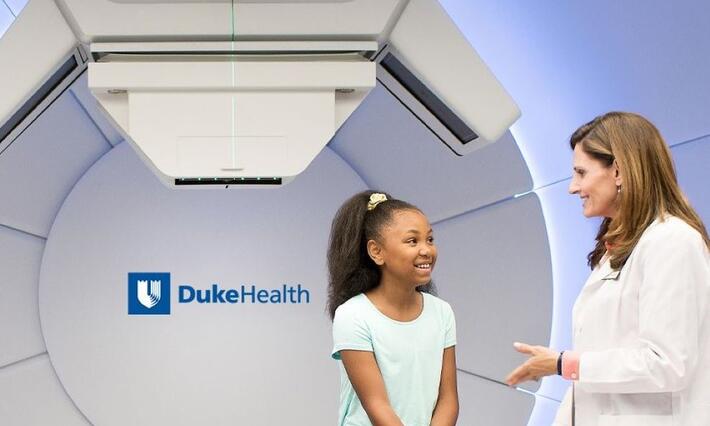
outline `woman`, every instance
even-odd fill
[[[596,245],[588,257],[592,272],[580,293],[573,309],[573,350],[560,353],[544,347],[515,343],[515,349],[531,357],[507,377],[509,385],[558,373],[573,382],[558,411],[555,425],[592,425],[695,426],[710,425],[710,245],[704,225],[679,189],[669,150],[655,127],[641,116],[629,113],[612,112],[596,118],[575,131],[569,142],[574,153],[574,174],[568,192],[581,196],[585,217],[604,217],[596,238]]]

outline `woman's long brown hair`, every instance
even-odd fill
[[[617,271],[624,265],[645,230],[656,218],[670,215],[678,217],[700,233],[709,248],[710,242],[706,229],[700,217],[690,205],[679,187],[669,149],[655,126],[641,115],[625,112],[610,112],[596,118],[577,129],[570,138],[570,145],[573,150],[579,143],[584,152],[609,167],[616,162],[622,181],[622,186],[616,201],[617,215],[613,218],[605,218],[598,231],[595,248],[588,255],[589,265],[594,269],[607,251],[605,242],[609,242],[610,265]]]

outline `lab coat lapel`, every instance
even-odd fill
[[[597,268],[595,268],[585,283],[580,294],[580,297],[589,292],[597,288],[606,281],[610,279],[617,279],[619,275],[619,271],[614,271],[611,267],[608,257],[605,256]]]
[[[585,306],[590,306],[590,303],[585,303],[587,299],[593,296],[597,290],[607,282],[607,280],[614,278],[618,278],[618,271],[614,271],[611,267],[607,256],[605,256],[600,264],[592,272],[582,288],[582,289],[573,306],[573,325],[575,330],[577,330],[580,323],[584,321],[584,314],[580,307]]]

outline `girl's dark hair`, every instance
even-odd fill
[[[381,270],[368,255],[366,245],[369,240],[381,241],[381,231],[384,226],[390,223],[395,213],[404,210],[422,211],[417,207],[401,200],[393,199],[390,195],[383,192],[368,190],[354,195],[341,206],[333,219],[327,255],[329,278],[327,310],[332,320],[338,306],[354,296],[379,286]],[[373,193],[385,194],[387,200],[379,203],[374,209],[368,211],[368,203]],[[429,293],[434,293],[433,282],[417,287],[417,290]]]

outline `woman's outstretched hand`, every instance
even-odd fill
[[[559,356],[559,352],[554,351],[549,348],[541,346],[533,346],[523,343],[516,342],[512,345],[519,352],[530,356],[531,357],[510,373],[506,379],[506,383],[510,386],[514,386],[522,382],[533,380],[538,380],[542,377],[557,374],[557,360]]]

